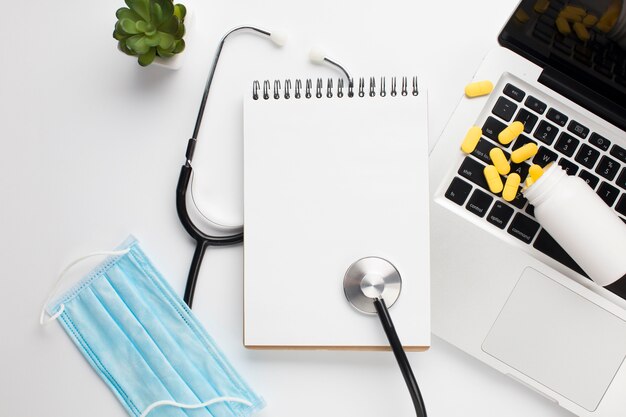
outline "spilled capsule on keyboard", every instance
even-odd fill
[[[566,36],[570,34],[571,32],[571,28],[568,22],[565,18],[561,16],[562,17],[557,17],[556,21],[556,25],[558,30],[561,34]]]
[[[574,31],[579,39],[584,42],[588,41],[590,38],[590,34],[586,26],[582,23],[577,22],[573,24]]]
[[[571,15],[585,16],[587,13],[585,9],[579,6],[568,5],[564,8],[563,8],[561,12],[564,13],[573,14]]]
[[[533,181],[537,181],[543,174],[543,168],[537,164],[533,164],[529,169],[529,176]]]
[[[517,138],[524,130],[524,124],[519,121],[515,121],[499,133],[498,138],[499,142],[505,145],[507,145]]]
[[[582,22],[585,26],[590,27],[594,25],[598,22],[598,17],[594,15],[590,14],[583,18],[583,22]]]
[[[475,149],[481,137],[482,133],[482,129],[477,126],[472,126],[468,131],[461,145],[461,150],[467,154],[471,154]]]
[[[465,95],[470,98],[482,96],[490,94],[494,87],[491,81],[484,80],[482,81],[472,82],[465,87]]]
[[[513,173],[508,176],[505,184],[503,190],[502,195],[503,199],[509,202],[514,200],[517,194],[519,186],[521,182],[521,177],[517,173]]]
[[[532,157],[537,154],[538,150],[538,146],[534,143],[531,142],[524,145],[511,153],[511,162],[518,164]]]
[[[542,14],[546,12],[549,8],[550,2],[549,0],[537,0],[537,1],[534,6],[535,13],[536,12]]]
[[[528,176],[525,182],[525,188],[528,188],[533,185],[535,181],[532,177]]]
[[[483,171],[489,188],[492,193],[496,194],[500,193],[503,189],[503,183],[501,178],[495,166],[491,165],[487,165]]]
[[[500,175],[507,175],[510,171],[510,166],[504,153],[501,148],[495,147],[489,151],[489,155],[492,162],[495,167]]]

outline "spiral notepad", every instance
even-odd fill
[[[389,309],[406,349],[426,349],[430,344],[427,102],[425,90],[420,88],[417,77],[363,77],[348,81],[341,79],[303,79],[254,81],[244,102],[244,344],[251,348],[334,349],[383,349],[389,346],[377,318],[358,312],[345,299],[342,284],[345,272],[354,261],[367,256],[379,256],[393,263],[403,279],[400,299]]]

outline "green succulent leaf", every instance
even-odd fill
[[[168,50],[174,49],[173,48],[175,40],[173,35],[167,33],[161,32],[159,32],[160,38],[159,46],[163,49]]]
[[[138,32],[144,33],[147,31],[148,27],[148,23],[142,20],[138,20],[135,25]]]
[[[113,36],[117,41],[128,38],[130,35],[123,31],[119,22],[120,21],[116,22],[115,29],[113,33]]]
[[[135,22],[129,19],[125,18],[124,18],[119,21],[119,23],[121,28],[125,33],[130,34],[138,34],[139,32],[136,27],[136,26]]]
[[[185,41],[182,39],[175,41],[175,46],[173,52],[175,54],[181,53],[184,50],[185,46]]]
[[[174,7],[174,15],[178,17],[181,21],[181,23],[184,19],[186,15],[186,7],[182,4],[176,4]]]
[[[138,14],[128,8],[124,7],[122,7],[116,11],[116,17],[121,20],[121,19],[126,18],[135,21],[140,20],[141,18]]]
[[[138,59],[138,63],[142,66],[146,66],[150,64],[154,61],[156,54],[156,48],[153,47],[148,50],[145,54],[141,54]]]
[[[156,33],[150,36],[146,36],[145,39],[146,44],[150,47],[155,47],[159,45],[161,37],[159,33]]]
[[[153,12],[153,16],[156,16],[155,11],[160,9],[160,19],[154,22],[158,27],[165,21],[169,19],[174,13],[174,6],[172,0],[153,0],[153,4],[152,6]]]
[[[175,35],[178,33],[179,29],[180,22],[177,16],[171,16],[169,19],[159,26],[159,31]]]
[[[127,44],[128,48],[135,52],[138,56],[139,55],[147,53],[150,48],[146,42],[146,37],[141,34],[135,35],[127,39]]]
[[[168,58],[174,56],[174,52],[162,49],[160,46],[155,47],[157,51],[157,55],[164,58]]]
[[[122,52],[128,55],[134,56],[136,55],[133,51],[128,48],[126,43],[125,41],[121,41],[119,42],[118,43],[118,49]]]
[[[150,0],[125,0],[125,2],[131,10],[138,14],[144,21],[150,22]]]

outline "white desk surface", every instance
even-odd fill
[[[223,55],[208,106],[196,159],[196,171],[209,180],[202,189],[212,204],[212,214],[236,221],[241,215],[241,93],[249,89],[248,79],[293,76],[335,76],[335,71],[307,63],[309,47],[319,45],[355,74],[421,75],[430,85],[430,143],[438,137],[468,81],[488,50],[496,45],[497,34],[516,4],[516,0],[436,1],[294,1],[285,0],[212,2],[189,0],[186,6],[195,12],[196,24],[189,40],[184,67],[179,72],[139,67],[133,59],[118,52],[111,36],[115,20],[114,13],[124,2],[108,0],[87,3],[74,0],[60,2],[4,2],[3,61],[0,71],[0,211],[1,325],[0,415],[13,417],[52,416],[126,416],[125,412],[57,323],[42,329],[37,324],[39,309],[61,268],[72,259],[93,250],[111,248],[133,232],[159,268],[181,295],[194,247],[175,215],[174,190],[206,77],[218,39],[228,28],[245,23],[286,30],[291,40],[283,50],[247,34],[232,39]],[[260,417],[357,416],[413,416],[410,399],[391,353],[295,351],[249,351],[242,347],[242,248],[209,249],[201,271],[194,311],[240,371],[269,403]],[[565,416],[570,414],[435,337],[430,352],[409,354],[431,416]]]

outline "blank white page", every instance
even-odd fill
[[[365,348],[378,349],[389,346],[377,317],[359,312],[346,301],[342,285],[345,272],[352,263],[363,257],[374,256],[385,258],[397,268],[402,278],[402,289],[399,299],[389,310],[401,340],[407,348],[419,349],[430,346],[427,99],[424,90],[418,96],[350,97],[283,99],[246,98],[244,103],[244,344],[251,348]]]

